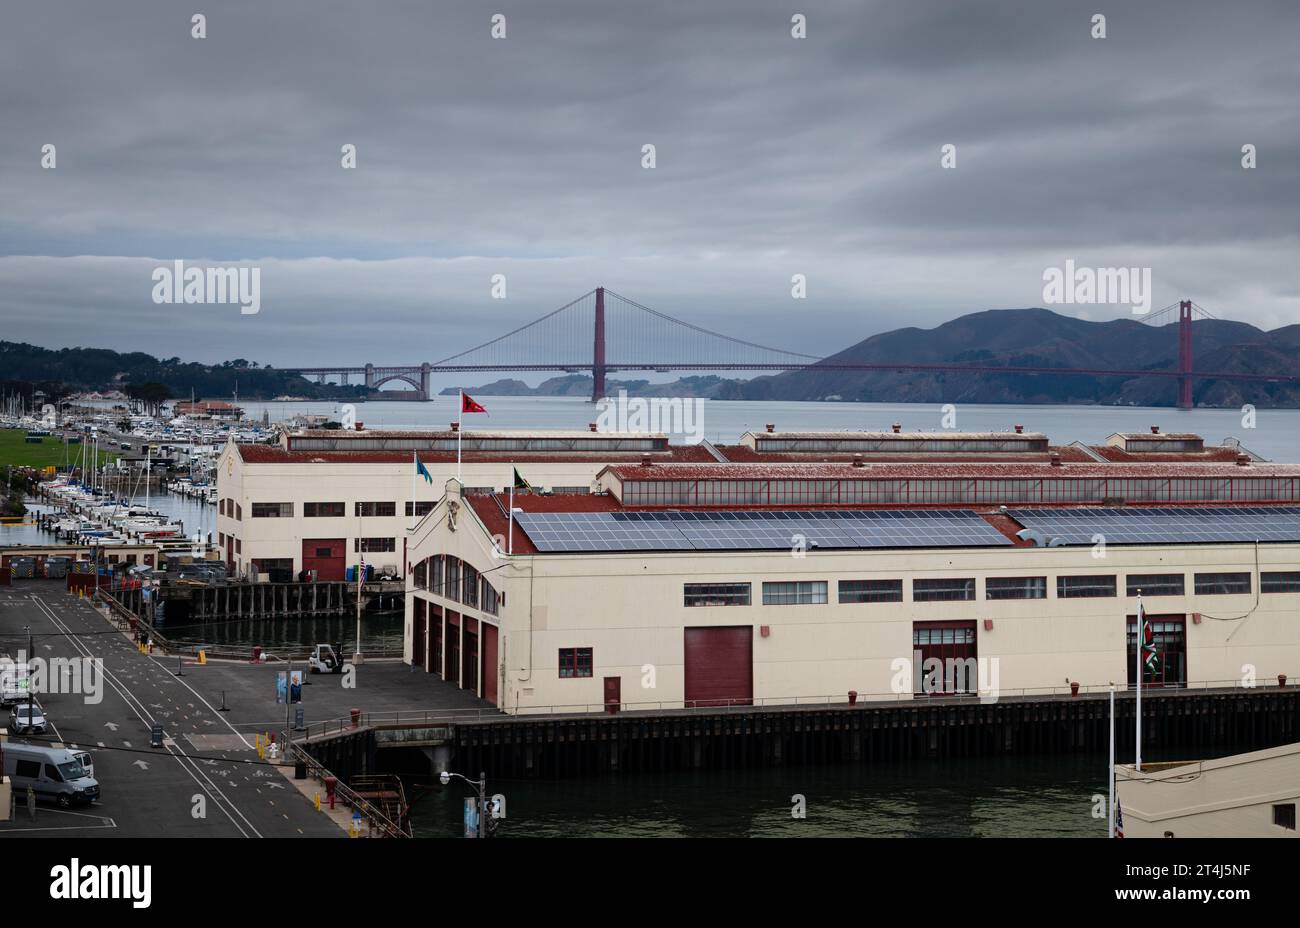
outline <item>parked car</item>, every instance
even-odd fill
[[[38,799],[52,800],[65,809],[76,803],[91,803],[100,797],[99,784],[85,769],[73,753],[67,750],[39,745],[10,742],[4,745],[4,774],[10,778],[15,796],[23,796],[30,787]]]
[[[12,734],[44,734],[47,729],[47,722],[39,705],[33,702],[23,702],[15,705],[11,708],[9,727]]]

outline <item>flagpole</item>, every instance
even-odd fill
[[[1137,601],[1137,620],[1135,630],[1136,696],[1135,721],[1135,769],[1141,772],[1142,724],[1141,704],[1143,667],[1142,656],[1144,638],[1145,614],[1140,590],[1138,590]]]
[[[512,555],[513,547],[513,513],[514,485],[515,481],[514,472],[514,465],[512,464],[511,484],[509,494],[508,519],[508,546],[507,553]]]
[[[1108,779],[1108,838],[1115,838],[1115,824],[1114,805],[1115,783],[1114,775],[1115,759],[1115,689],[1113,683],[1110,688],[1109,702],[1110,706],[1109,733],[1109,759],[1107,775]]]
[[[459,389],[460,401],[457,423],[457,479],[458,483],[463,484],[462,475],[462,460],[461,443],[462,421],[464,406],[464,398],[463,389]]]
[[[411,512],[411,519],[408,528],[408,533],[414,526],[416,521],[417,509],[416,502],[417,486],[417,482],[419,478],[418,469],[419,465],[417,452],[413,450],[413,464],[417,465],[413,468],[412,475]]]

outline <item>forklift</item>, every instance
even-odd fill
[[[344,663],[341,653],[341,645],[332,646],[328,644],[318,644],[314,648],[309,658],[310,673],[324,673],[337,674],[342,673]]]

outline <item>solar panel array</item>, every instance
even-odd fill
[[[648,512],[516,513],[517,521],[540,552],[715,550],[784,550],[800,545],[828,549],[939,547],[987,547],[1008,545],[1012,542],[973,511],[914,510],[839,511],[810,510],[806,511],[656,511]]]
[[[1092,545],[1097,534],[1103,536],[1106,544],[1212,543],[1267,541],[1300,541],[1300,507],[1183,507],[1173,508],[1010,509],[1008,514],[1024,526],[1069,545]]]

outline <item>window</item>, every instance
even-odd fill
[[[1130,575],[1126,576],[1127,595],[1131,597],[1138,595],[1139,589],[1144,596],[1180,596],[1185,594],[1185,579],[1183,574],[1154,574],[1150,575]]]
[[[45,771],[45,776],[53,782],[63,782],[63,778],[58,769],[54,764],[45,763],[44,767]]]
[[[1296,830],[1296,803],[1288,803],[1286,804],[1273,804],[1273,821],[1274,825],[1291,830]]]
[[[303,507],[303,517],[343,517],[345,513],[345,504],[341,502],[306,502]]]
[[[426,559],[415,564],[413,581],[415,589],[423,589],[427,587],[427,579],[428,567]]]
[[[1066,576],[1057,577],[1057,598],[1090,598],[1113,597],[1117,596],[1117,580],[1115,575],[1082,575]]]
[[[883,579],[881,580],[841,580],[838,584],[838,598],[840,603],[903,602],[903,583],[901,579]]]
[[[236,538],[235,541],[235,552],[238,554],[242,554],[242,544],[240,539]]]
[[[293,503],[289,502],[271,503],[255,503],[251,503],[250,518],[293,518]]]
[[[328,558],[333,556],[333,549],[329,547],[315,547],[315,557],[320,558]]]
[[[405,514],[408,518],[413,515],[423,516],[431,512],[436,504],[434,501],[421,501],[415,504],[414,508],[416,512],[412,512],[413,507],[411,502],[405,502]]]
[[[356,502],[355,507],[355,514],[360,517],[393,517],[396,513],[396,503],[389,501],[378,501],[376,502]]]
[[[235,516],[236,520],[242,520],[242,504],[236,504],[235,511]]]
[[[942,578],[940,579],[914,579],[913,584],[913,600],[918,602],[975,600],[975,578]]]
[[[477,570],[466,562],[462,566],[462,588],[460,592],[460,601],[469,606],[478,607],[478,599],[480,576]]]
[[[222,517],[226,515],[226,499],[222,497],[219,501],[219,513]]]
[[[268,573],[274,570],[281,570],[292,571],[294,562],[292,558],[260,558],[253,561],[254,569],[260,572]]]
[[[1152,629],[1153,642],[1157,657],[1155,668],[1143,663],[1143,686],[1184,686],[1187,680],[1185,615],[1171,615],[1147,614],[1146,618]],[[1136,678],[1136,616],[1129,616],[1126,625],[1127,651],[1126,655],[1127,683],[1130,688],[1134,687]]]
[[[1300,572],[1263,572],[1261,576],[1260,593],[1300,593]]]
[[[354,551],[367,552],[394,552],[396,549],[396,539],[390,537],[386,538],[362,538],[354,539]]]
[[[593,676],[593,648],[559,648],[559,678],[589,678]]]
[[[799,582],[763,582],[763,605],[812,604],[826,604],[828,600],[828,581],[803,581]]]
[[[993,600],[1022,599],[1046,599],[1046,577],[990,577],[985,580],[986,599]]]
[[[1196,573],[1194,580],[1194,590],[1197,595],[1213,595],[1250,594],[1252,590],[1251,573]]]
[[[751,583],[686,583],[684,587],[684,607],[706,606],[747,606],[751,604]]]
[[[41,766],[39,762],[27,760],[17,760],[15,775],[19,777],[39,778]]]
[[[499,604],[499,595],[495,588],[485,579],[481,579],[481,588],[480,608],[485,612],[494,616],[498,614]]]

